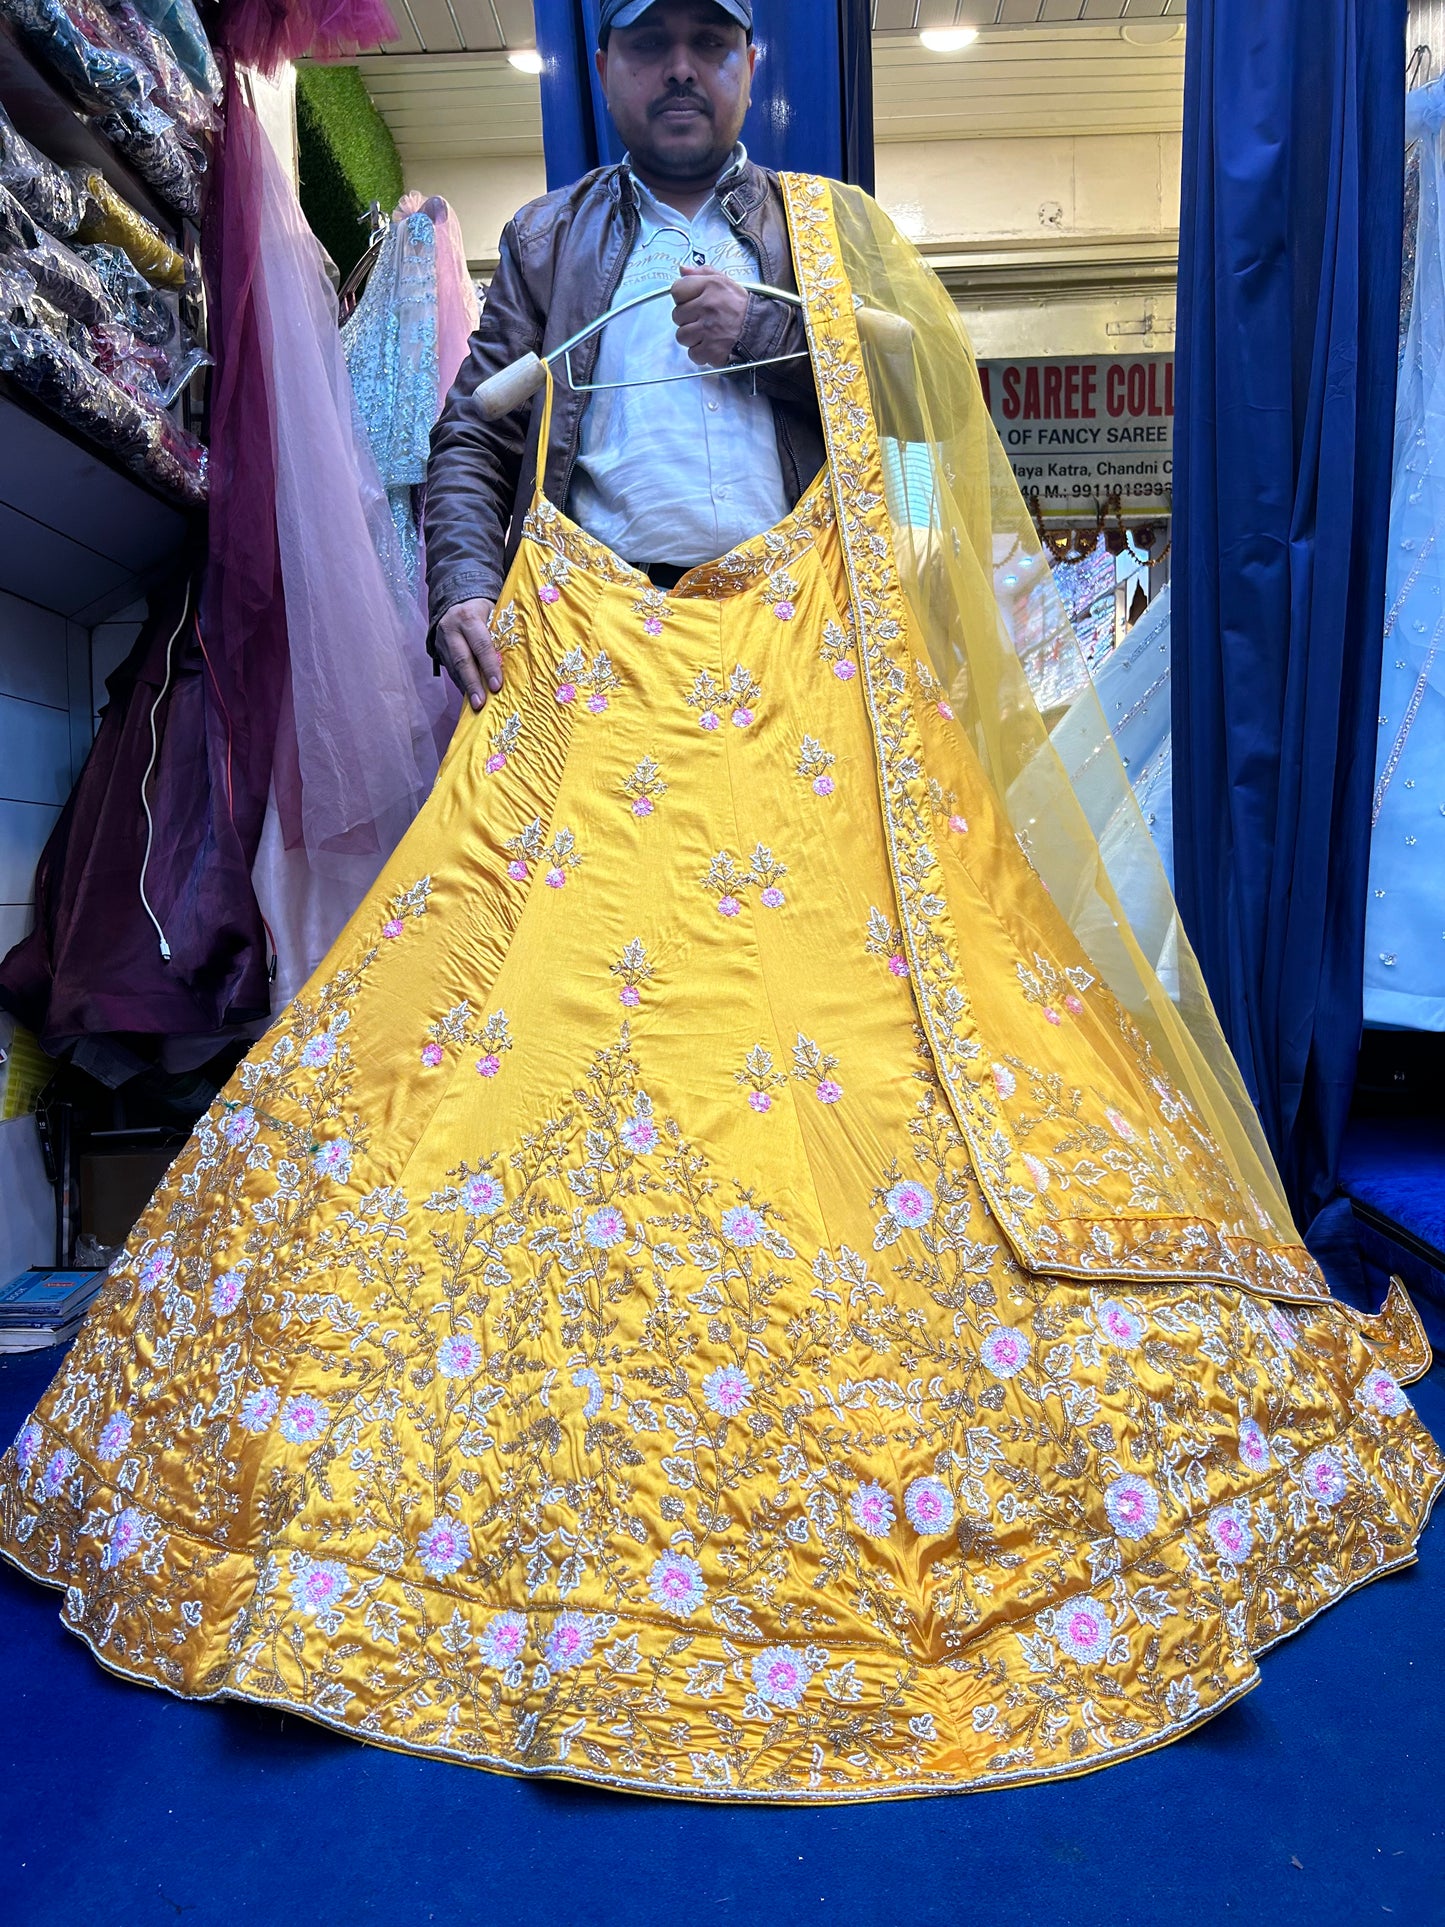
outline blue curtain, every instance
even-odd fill
[[[758,63],[752,105],[743,136],[752,158],[770,167],[820,173],[874,189],[870,9],[866,0],[766,0],[757,10]],[[596,0],[535,0],[536,43],[545,63],[541,82],[545,157],[549,188],[566,185],[592,168],[621,159],[622,151],[603,101],[593,62],[599,8]]]
[[[1332,1195],[1361,1034],[1365,895],[1380,672],[1401,259],[1405,0],[1191,0],[1186,75],[1179,311],[1172,673],[1177,893],[1187,927],[1302,1224],[1308,1227]]]

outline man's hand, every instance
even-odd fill
[[[452,605],[439,620],[436,633],[436,651],[451,677],[475,711],[482,711],[489,694],[500,692],[502,685],[502,665],[490,630],[495,602],[482,598],[474,598]]]
[[[673,316],[678,340],[688,351],[691,359],[702,367],[726,367],[743,330],[749,298],[745,290],[729,277],[710,267],[685,266],[671,289],[674,305]]]

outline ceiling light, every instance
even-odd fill
[[[935,53],[951,53],[961,51],[978,39],[978,28],[970,26],[943,29],[926,29],[921,32],[919,38],[924,47]]]
[[[508,54],[509,65],[521,72],[533,76],[539,76],[544,70],[544,59],[536,49],[521,49]]]

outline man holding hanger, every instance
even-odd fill
[[[494,604],[520,537],[535,468],[543,402],[488,424],[467,401],[480,382],[530,351],[544,355],[610,308],[651,287],[670,285],[674,303],[648,302],[611,324],[572,353],[570,382],[559,378],[543,472],[546,496],[662,588],[782,519],[822,465],[824,449],[802,321],[796,309],[746,291],[740,281],[796,286],[778,176],[750,162],[740,140],[756,58],[751,0],[602,0],[597,67],[610,114],[628,149],[626,159],[527,204],[507,226],[478,332],[433,435],[425,517],[433,653],[478,711],[503,680],[490,626]],[[677,380],[677,375],[764,362],[743,375]]]

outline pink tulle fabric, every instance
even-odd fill
[[[470,337],[478,326],[478,298],[469,270],[458,217],[445,200],[435,196],[424,205],[433,218],[436,237],[439,399],[438,410],[468,354]]]
[[[345,57],[396,39],[399,31],[386,0],[231,0],[223,6],[218,35],[219,44],[238,62],[273,76],[282,63],[305,56],[332,58]]]
[[[425,651],[425,618],[409,585],[390,508],[368,440],[357,418],[338,326],[336,299],[289,179],[259,127],[253,192],[258,216],[258,352],[264,361],[276,468],[276,541],[284,591],[290,692],[278,732],[271,801],[253,879],[277,947],[276,1003],[293,993],[320,959],[413,819],[435,780],[449,710],[448,685],[434,678]],[[235,89],[229,112],[255,118],[243,87]]]

